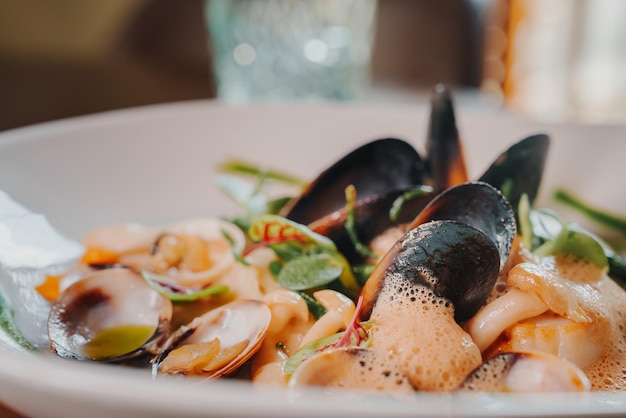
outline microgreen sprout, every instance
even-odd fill
[[[405,203],[410,200],[420,197],[431,195],[433,192],[433,187],[425,185],[421,185],[404,193],[395,199],[390,209],[389,214],[389,219],[392,221],[396,221]]]
[[[188,302],[206,298],[212,296],[219,296],[228,292],[229,287],[221,284],[215,285],[209,285],[198,288],[188,288],[180,286],[173,280],[165,276],[159,275],[143,269],[141,273],[148,285],[169,299],[174,302]]]
[[[358,299],[354,314],[350,323],[338,341],[331,345],[333,348],[337,348],[353,346],[359,346],[362,342],[368,338],[368,332],[359,322],[359,318],[362,307],[363,297],[361,294]]]
[[[253,243],[241,255],[245,257],[257,249],[267,247],[273,250],[280,259],[280,266],[275,262],[271,268],[272,273],[283,287],[292,290],[306,290],[326,285],[338,279],[348,294],[357,295],[360,288],[348,262],[338,251],[334,243],[328,238],[312,231],[305,226],[276,215],[265,214],[255,218],[248,230],[248,235]]]
[[[359,237],[357,235],[355,227],[355,216],[356,194],[356,189],[353,185],[349,185],[345,188],[346,208],[347,215],[345,224],[345,228],[352,243],[359,254],[364,257],[373,259],[377,259],[378,255],[360,241]]]

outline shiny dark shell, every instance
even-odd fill
[[[473,226],[491,238],[498,249],[500,254],[500,264],[502,268],[508,257],[516,232],[516,220],[510,204],[498,190],[488,184],[480,182],[472,182],[459,185],[446,190],[433,199],[413,221],[410,228],[414,228],[419,225],[434,220],[455,220]]]
[[[436,193],[456,185],[469,181],[460,138],[457,126],[453,104],[449,90],[444,85],[438,84],[431,95],[431,109],[428,132],[426,143],[427,166],[426,170],[430,182]]]
[[[549,136],[542,134],[537,134],[523,139],[510,147],[496,159],[479,180],[490,184],[503,192],[511,204],[516,215],[521,196],[525,193],[528,197],[531,207],[538,193],[549,149],[550,141]]]
[[[358,201],[377,196],[383,196],[394,190],[406,190],[423,184],[423,162],[417,151],[409,144],[403,140],[391,138],[386,138],[370,142],[356,149],[345,156],[319,175],[300,196],[288,203],[281,215],[301,224],[309,224],[346,206],[345,190],[347,186],[352,185],[356,188]]]
[[[460,323],[472,317],[485,302],[493,287],[499,273],[500,257],[498,250],[491,238],[472,226],[455,221],[432,221],[421,225],[407,232],[381,260],[363,288],[363,309],[360,318],[368,319],[382,289],[386,282],[386,277],[390,275],[402,275],[410,284],[425,286],[433,290],[436,295],[447,299],[454,305],[456,321]]]

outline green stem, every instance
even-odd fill
[[[563,189],[557,189],[554,193],[554,199],[559,202],[567,205],[579,211],[592,220],[607,227],[626,235],[626,218],[617,215],[611,214],[589,205],[570,193]]]
[[[238,160],[228,160],[218,167],[219,171],[256,176],[298,186],[304,186],[306,182],[293,176],[288,174],[259,167],[259,166]]]
[[[414,189],[407,191],[397,198],[394,201],[389,212],[389,219],[392,221],[396,221],[399,215],[402,208],[406,202],[412,199],[419,197],[426,196],[433,193],[433,188],[429,186],[423,185]]]
[[[356,190],[353,185],[348,185],[345,190],[346,201],[347,217],[345,224],[346,231],[355,249],[361,256],[374,259],[378,259],[378,255],[359,240],[355,229],[354,210],[355,212]]]

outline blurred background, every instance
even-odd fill
[[[378,0],[371,68],[372,89],[360,100],[389,103],[420,101],[435,83],[445,82],[466,93],[477,106],[504,107],[531,117],[621,124],[626,118],[626,0]],[[212,68],[212,52],[205,20],[203,0],[0,0],[0,131],[44,121],[127,107],[184,100],[216,97],[216,83]]]

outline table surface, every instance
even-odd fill
[[[0,404],[0,417],[7,418],[25,418],[25,416],[16,412],[11,409],[10,409],[1,403]]]

